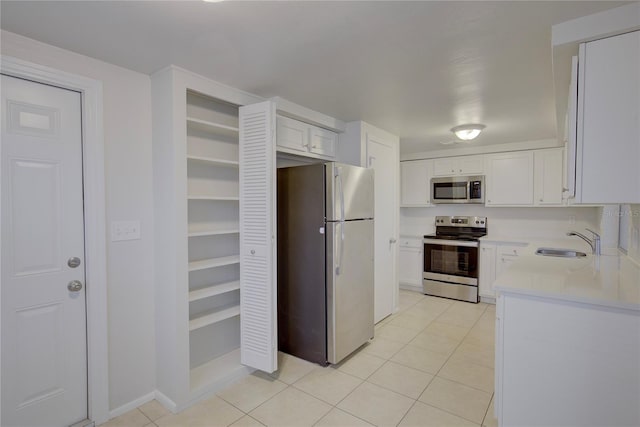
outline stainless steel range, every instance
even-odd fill
[[[452,216],[436,216],[436,233],[432,235],[424,235],[423,289],[425,294],[475,303],[479,302],[478,284],[479,270],[479,238],[487,234],[487,217]]]

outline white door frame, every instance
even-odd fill
[[[100,81],[61,71],[41,65],[2,55],[0,59],[0,71],[8,75],[77,91],[81,93],[84,195],[85,225],[86,281],[88,391],[88,418],[98,424],[105,422],[109,419],[107,309],[105,191],[103,122],[103,100],[102,85]]]

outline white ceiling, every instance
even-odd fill
[[[552,68],[551,25],[618,6],[624,2],[567,1],[429,2],[364,1],[350,2],[242,2],[205,3],[201,1],[101,1],[41,2],[1,1],[1,27],[3,29],[146,74],[150,74],[172,63],[210,78],[265,97],[278,96],[345,121],[361,119],[400,136],[403,153],[447,148],[439,142],[452,140],[451,126],[477,121],[488,126],[473,145],[486,145],[556,138]]]

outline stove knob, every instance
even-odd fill
[[[481,224],[485,224],[485,221],[481,221]]]
[[[477,224],[481,223],[477,220],[474,222]]]

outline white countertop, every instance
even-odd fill
[[[579,242],[574,242],[563,239],[556,241],[530,241],[523,254],[514,261],[493,284],[497,292],[514,293],[619,308],[640,311],[640,266],[622,254],[594,256]],[[561,258],[535,255],[535,250],[540,247],[545,247],[580,250],[588,253],[587,257],[579,258]]]
[[[493,243],[520,244],[525,245],[520,252],[520,256],[506,269],[494,283],[494,288],[499,292],[520,294],[618,308],[640,311],[640,266],[623,254],[594,256],[589,245],[582,240],[574,237],[562,237],[555,239],[490,235],[480,238],[480,242]],[[588,253],[586,258],[563,258],[535,255],[535,251],[541,247],[576,250]],[[406,230],[400,236],[415,238],[424,236],[412,230]]]

